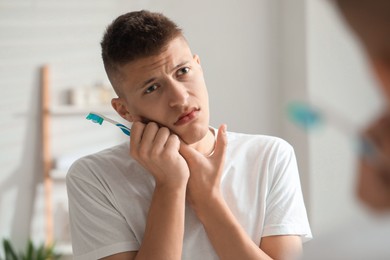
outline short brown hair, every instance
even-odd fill
[[[162,51],[166,47],[170,41],[179,36],[182,36],[182,30],[176,24],[161,13],[156,13],[145,10],[141,10],[124,14],[115,19],[107,28],[101,42],[103,63],[107,74],[117,94],[119,95],[119,91],[113,79],[114,74],[118,72],[119,67],[135,60],[155,55]]]

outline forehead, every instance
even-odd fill
[[[167,46],[158,54],[138,59],[124,65],[120,68],[121,77],[124,81],[128,83],[140,80],[153,74],[158,71],[164,70],[165,71],[170,69],[181,63],[191,61],[192,57],[191,51],[186,41],[183,37],[177,37],[169,42]]]

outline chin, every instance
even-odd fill
[[[209,127],[207,126],[205,127],[197,128],[180,136],[183,141],[187,144],[189,145],[194,144],[200,141],[205,137],[209,130]]]

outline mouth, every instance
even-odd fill
[[[177,126],[179,125],[183,125],[191,121],[196,118],[200,110],[200,108],[193,108],[189,110],[180,115],[176,122],[173,124]]]

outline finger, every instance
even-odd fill
[[[180,142],[179,137],[175,134],[170,134],[165,144],[165,148],[168,150],[173,149],[177,151],[180,149]]]
[[[184,157],[187,158],[191,158],[192,156],[196,156],[195,150],[190,146],[181,140],[180,141],[179,153]]]
[[[227,126],[224,124],[219,127],[214,152],[210,157],[214,158],[223,159],[225,155],[228,141],[227,140],[227,136],[226,134]]]
[[[204,158],[204,155],[203,155],[196,150],[196,149],[185,143],[181,140],[180,143],[179,152],[184,158],[187,162],[188,164],[195,165],[199,164]]]
[[[130,146],[132,150],[138,150],[139,145],[140,141],[141,141],[145,126],[143,123],[139,122],[134,122],[132,125],[131,131]]]
[[[150,156],[151,154],[153,141],[155,137],[158,130],[158,126],[154,123],[150,123],[145,126],[140,140],[137,146],[137,150],[133,150],[131,154],[135,156],[135,158],[139,158],[141,160],[147,160]]]
[[[165,146],[169,136],[170,136],[170,131],[168,128],[164,127],[163,127],[159,129],[155,137],[153,145],[153,150],[156,152],[160,152],[164,147]]]
[[[371,208],[375,210],[380,211],[390,208],[390,190],[388,184],[383,179],[382,172],[377,169],[373,168],[371,164],[366,164],[363,160],[360,163],[360,171],[357,184],[357,194],[359,199]]]
[[[141,146],[143,146],[145,145],[149,147],[153,142],[159,129],[158,125],[156,123],[152,122],[151,122],[147,124],[144,130],[141,141]]]
[[[380,139],[383,144],[384,149],[384,153],[387,157],[388,159],[390,156],[390,114],[385,114],[383,117],[382,126],[381,128]]]

